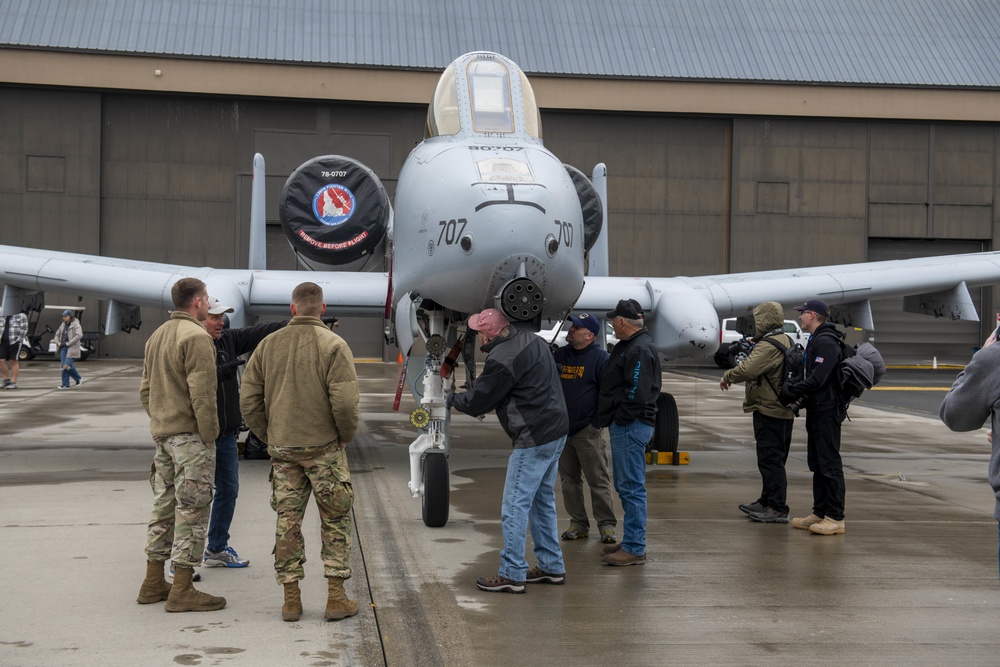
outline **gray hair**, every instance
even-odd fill
[[[623,321],[628,325],[637,329],[641,328],[645,326],[643,318],[634,319],[630,319],[622,317]]]

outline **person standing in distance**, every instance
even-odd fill
[[[28,320],[24,313],[19,312],[13,315],[3,316],[2,321],[2,331],[0,331],[0,371],[3,375],[3,389],[17,389],[17,381],[19,373],[19,357],[22,343],[28,331]]]
[[[283,621],[297,621],[303,612],[299,582],[304,576],[305,555],[301,524],[311,491],[320,514],[324,574],[328,581],[328,598],[324,616],[328,620],[338,620],[358,614],[357,602],[348,598],[343,583],[353,575],[349,561],[351,544],[353,492],[345,448],[359,427],[359,390],[353,356],[346,342],[320,319],[326,309],[322,287],[306,281],[294,288],[290,307],[292,318],[286,327],[264,338],[250,358],[244,374],[240,405],[248,427],[267,443],[271,459],[272,507],[277,513],[274,557],[277,584],[284,586]]]
[[[546,343],[532,332],[515,328],[501,311],[491,308],[469,317],[467,326],[477,332],[481,348],[487,355],[483,370],[471,390],[459,394],[449,393],[446,398],[447,406],[474,417],[494,410],[513,447],[507,466],[501,509],[501,524],[504,544],[497,575],[480,577],[476,583],[478,589],[490,592],[525,593],[525,583],[565,584],[565,567],[559,540],[554,488],[559,458],[566,441],[568,418],[555,361]],[[530,529],[538,565],[530,570],[525,558],[526,532]]]
[[[661,383],[661,371],[659,357],[651,336],[645,326],[642,308],[636,300],[619,300],[616,309],[607,313],[619,342],[612,350],[601,386],[598,411],[598,425],[609,427],[614,483],[624,511],[623,537],[620,543],[604,547],[603,563],[615,566],[642,565],[646,560],[646,536],[647,502],[645,483],[646,447],[653,435]]]
[[[165,609],[170,612],[211,611],[224,608],[227,600],[197,591],[192,584],[193,568],[201,563],[212,498],[215,472],[215,441],[219,433],[215,352],[212,341],[203,324],[209,310],[209,298],[204,282],[194,278],[182,278],[171,287],[171,296],[175,308],[167,322],[160,326],[146,343],[139,399],[150,418],[150,428],[156,447],[150,481],[154,494],[154,504],[147,531],[147,570],[137,601],[144,605],[167,599]],[[164,580],[164,562],[172,557],[175,572],[172,587]]]
[[[604,544],[616,543],[615,528],[617,524],[612,503],[612,490],[607,448],[604,432],[597,424],[597,409],[601,383],[609,355],[595,339],[602,325],[594,316],[587,313],[569,317],[572,325],[567,334],[567,345],[557,349],[554,353],[569,417],[569,435],[558,466],[564,504],[570,517],[570,528],[561,534],[562,540],[574,540],[588,537],[590,524],[584,500],[583,476],[589,486],[593,514]]]
[[[83,335],[82,328],[79,322],[75,317],[72,310],[67,309],[62,312],[62,322],[56,331],[53,337],[59,352],[62,373],[60,389],[68,389],[70,386],[69,382],[70,378],[74,379],[76,387],[84,381],[75,367],[74,361],[81,357],[81,343]]]
[[[229,544],[230,531],[239,491],[239,458],[237,438],[242,419],[239,402],[238,367],[245,362],[239,356],[251,353],[266,336],[285,326],[287,321],[257,324],[249,327],[229,328],[227,314],[235,311],[212,297],[205,325],[214,342],[216,353],[218,391],[217,396],[220,433],[216,443],[215,493],[210,516],[207,546],[204,556],[204,567],[244,568],[250,564],[249,559],[242,559]]]
[[[735,383],[745,382],[744,412],[752,412],[758,468],[763,482],[760,497],[751,503],[738,506],[753,521],[769,523],[788,523],[786,462],[790,449],[794,413],[781,403],[779,397],[783,380],[784,352],[766,341],[772,339],[787,349],[793,345],[791,338],[783,332],[784,314],[780,304],[773,302],[763,302],[753,310],[755,343],[748,356],[737,366],[725,372],[719,383],[721,390],[726,391]]]
[[[799,312],[802,329],[812,334],[805,349],[805,378],[787,383],[782,389],[781,399],[788,405],[801,398],[807,411],[806,419],[808,468],[813,474],[813,511],[807,516],[790,520],[793,527],[824,535],[844,534],[845,530],[845,483],[840,449],[841,443],[841,425],[845,417],[844,406],[839,396],[835,379],[835,370],[843,355],[843,335],[828,319],[830,312],[828,304],[820,299],[814,299],[794,308]]]

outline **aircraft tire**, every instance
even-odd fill
[[[446,525],[449,517],[450,493],[449,468],[447,458],[444,454],[434,453],[428,453],[425,457],[423,463],[423,479],[424,493],[422,499],[422,516],[424,524],[429,527],[442,527]]]
[[[672,452],[676,461],[679,442],[679,415],[677,405],[673,395],[666,393],[660,393],[657,402],[657,413],[653,436],[647,449],[662,452]]]

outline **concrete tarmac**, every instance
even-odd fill
[[[230,544],[252,561],[248,569],[203,569],[199,589],[228,598],[228,606],[219,612],[170,614],[160,604],[139,605],[134,601],[144,572],[144,539],[152,497],[148,482],[153,446],[138,398],[139,361],[100,360],[79,364],[86,381],[80,388],[57,392],[58,367],[50,362],[24,363],[18,389],[0,393],[0,666],[95,665],[455,665],[996,665],[1000,659],[1000,590],[993,499],[986,477],[989,449],[984,432],[952,434],[930,412],[855,406],[843,429],[847,500],[847,534],[832,537],[746,520],[736,505],[756,499],[759,488],[750,417],[741,413],[742,387],[722,393],[713,374],[690,369],[665,373],[664,388],[676,396],[680,410],[682,448],[692,453],[690,466],[648,468],[648,560],[644,566],[613,568],[600,564],[601,544],[593,538],[562,543],[567,566],[566,586],[532,585],[524,596],[478,592],[475,577],[496,572],[501,541],[499,508],[509,443],[492,415],[482,422],[458,414],[453,420],[451,519],[445,528],[429,529],[422,525],[420,501],[409,497],[407,447],[414,437],[407,415],[414,403],[405,397],[400,413],[390,411],[399,367],[394,364],[359,364],[364,426],[349,450],[354,485],[356,534],[348,592],[362,605],[359,616],[337,622],[323,621],[325,594],[316,511],[310,507],[304,529],[309,559],[303,584],[304,614],[296,624],[280,621],[281,589],[274,581],[272,559],[274,515],[269,505],[268,461],[241,461],[241,490]],[[810,513],[811,477],[806,467],[804,422],[798,421],[788,468],[792,515]],[[939,388],[950,385],[954,372],[926,380]]]

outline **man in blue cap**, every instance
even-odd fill
[[[786,382],[780,396],[787,406],[802,398],[807,414],[806,418],[808,467],[813,474],[813,511],[807,517],[793,518],[790,522],[793,527],[824,535],[844,534],[845,530],[845,483],[840,453],[841,435],[841,424],[845,416],[835,380],[835,370],[844,355],[842,340],[844,336],[829,320],[830,306],[822,300],[814,299],[794,308],[799,312],[802,329],[812,334],[805,350],[805,377],[796,381]]]
[[[569,417],[569,435],[558,465],[563,498],[571,523],[569,529],[560,534],[563,540],[574,540],[588,537],[590,524],[585,505],[583,489],[583,476],[589,486],[593,514],[604,544],[616,543],[615,530],[617,522],[613,511],[607,445],[603,431],[597,424],[597,410],[601,384],[609,356],[596,339],[600,332],[601,323],[592,315],[585,313],[578,316],[569,316],[572,325],[566,336],[568,344],[557,349],[554,353]]]

